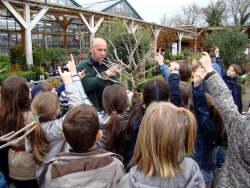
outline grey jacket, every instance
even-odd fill
[[[46,187],[49,188],[55,187],[66,188],[84,187],[91,188],[116,188],[119,182],[124,175],[124,168],[122,162],[118,159],[121,159],[121,156],[104,150],[100,148],[99,149],[85,153],[72,153],[74,152],[66,153],[61,153],[52,159],[51,159],[49,163],[53,163],[49,167],[46,176]]]
[[[45,133],[47,139],[51,148],[49,152],[45,155],[43,157],[45,161],[49,161],[51,159],[59,153],[68,151],[69,147],[68,143],[63,139],[62,134],[63,136],[62,124],[65,116],[64,116],[59,119],[54,120],[47,122],[41,122],[41,126]],[[67,96],[69,100],[68,105],[69,103],[69,108],[82,104],[82,99],[80,94],[76,85],[76,83],[72,82],[70,83],[65,84],[65,88]],[[45,187],[45,175],[47,171],[48,165],[44,163],[40,166],[36,165],[36,175],[38,183],[41,188]],[[81,85],[80,78],[79,81],[75,81],[75,82],[79,82]]]
[[[118,186],[118,188],[205,188],[205,183],[203,177],[197,164],[193,159],[186,157],[181,165],[181,167],[186,171],[182,172],[175,173],[175,178],[163,179],[158,175],[156,175],[152,177],[145,176],[144,172],[136,170],[136,166],[132,167],[129,172],[129,173],[124,176],[120,182]]]
[[[224,166],[218,180],[218,187],[237,187],[241,188],[250,187],[250,117],[242,115],[238,112],[238,108],[235,104],[231,94],[223,80],[220,77],[220,76],[213,71],[206,76],[205,79],[207,83],[210,88],[211,92],[214,97],[215,103],[218,107],[220,111],[228,137],[228,147],[227,158]]]
[[[102,130],[103,136],[102,134],[102,138],[99,142],[98,140],[98,146],[104,149],[106,149],[107,136],[106,131],[106,124],[108,121],[110,117],[110,114],[104,112],[104,111],[102,112],[98,112],[98,116],[100,125],[100,130]],[[126,129],[129,118],[129,115],[122,115],[118,114],[118,118],[119,117],[122,119],[123,125],[122,129],[124,130]]]

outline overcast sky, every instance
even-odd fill
[[[160,18],[165,14],[168,16],[170,16],[181,10],[180,7],[183,5],[192,4],[190,3],[196,2],[199,6],[203,7],[209,4],[210,0],[196,1],[198,0],[128,0],[128,1],[131,5],[143,19],[144,21],[160,23]],[[76,0],[80,5],[90,3],[103,1],[101,0]]]

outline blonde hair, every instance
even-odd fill
[[[39,92],[34,99],[31,104],[31,109],[34,114],[36,117],[36,121],[37,125],[34,131],[33,130],[29,136],[31,145],[34,155],[34,159],[37,164],[40,165],[44,162],[43,155],[49,152],[50,148],[49,143],[43,130],[41,127],[40,122],[47,122],[55,119],[55,114],[58,109],[60,113],[59,99],[58,97],[55,93],[49,91],[45,92]]]
[[[147,176],[151,177],[157,174],[159,174],[161,178],[168,178],[175,177],[175,172],[183,172],[184,170],[180,166],[184,159],[185,155],[191,155],[194,151],[194,146],[196,135],[197,128],[195,119],[192,113],[188,110],[184,109],[184,112],[179,112],[177,107],[172,104],[168,102],[152,102],[149,106],[143,118],[141,123],[131,164],[133,166],[137,165],[137,170],[143,171]]]

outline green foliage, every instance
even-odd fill
[[[237,27],[231,27],[224,29],[218,29],[214,30],[211,34],[206,33],[205,31],[205,36],[203,40],[203,44],[207,46],[213,53],[215,49],[215,47],[219,47],[220,51],[220,56],[222,60],[222,63],[225,68],[227,68],[233,63],[241,66],[245,63],[241,61],[244,57],[241,54],[242,50],[247,47],[248,43],[248,36],[245,31],[245,30],[240,27],[235,26]]]
[[[62,48],[57,47],[55,48],[46,48],[45,51],[45,59],[49,67],[50,67],[55,70],[56,70],[56,66],[59,62],[61,64],[65,61],[66,61],[67,56],[67,52],[66,50]]]
[[[183,58],[183,56],[181,55],[171,55],[170,58],[170,60],[182,60]]]
[[[11,65],[15,65],[16,64],[20,66],[24,66],[26,63],[26,57],[24,53],[24,47],[21,45],[15,45],[17,46],[13,46],[9,48],[9,53]]]
[[[185,56],[189,56],[191,54],[188,48],[184,48],[182,52],[183,55]]]
[[[6,54],[0,54],[0,70],[1,70],[5,68],[6,68],[8,69],[4,72],[8,71],[9,73],[10,69],[10,57]]]
[[[48,74],[41,70],[40,67],[34,66],[36,65],[31,65],[30,67],[30,71],[34,72],[34,77],[33,75],[32,79],[39,80],[40,80],[40,75],[44,75],[44,78],[47,79],[48,78]]]
[[[26,78],[27,80],[32,79],[35,77],[35,72],[29,71],[21,71],[19,72],[15,72],[1,73],[0,76],[0,83],[2,83],[2,81],[11,76],[18,76]]]
[[[33,49],[33,64],[38,67],[43,66],[44,68],[46,64],[45,61],[45,49],[40,45],[42,44],[34,45],[34,43],[32,47]]]
[[[53,86],[55,88],[59,87],[59,86],[61,83],[60,79],[53,79],[51,80],[50,81],[50,82]]]
[[[101,26],[97,31],[96,35],[94,36],[98,37],[103,38],[109,45],[110,46],[109,42],[114,40],[112,39],[116,38],[120,33],[123,33],[127,31],[125,26],[122,21],[117,18],[114,17],[110,22],[103,22]]]
[[[222,19],[222,15],[223,11],[222,13],[217,7],[214,7],[210,13],[208,13],[206,20],[208,23],[210,27],[212,27],[221,26],[222,24],[221,25]]]
[[[189,63],[192,63],[192,60],[195,59],[196,59],[197,62],[201,59],[202,55],[202,53],[198,53],[200,52],[193,54],[190,55],[190,57],[189,55],[187,59]]]

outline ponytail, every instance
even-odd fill
[[[42,128],[41,127],[39,119],[36,119],[36,126],[35,130],[31,132],[29,136],[32,149],[33,149],[34,159],[36,163],[36,164],[40,165],[44,162],[43,155],[48,153],[50,150],[49,142],[48,141]]]
[[[106,125],[106,131],[107,137],[106,148],[108,151],[116,153],[121,154],[124,152],[124,141],[125,143],[124,137],[124,133],[122,129],[122,119],[116,114],[111,114],[111,115]]]

